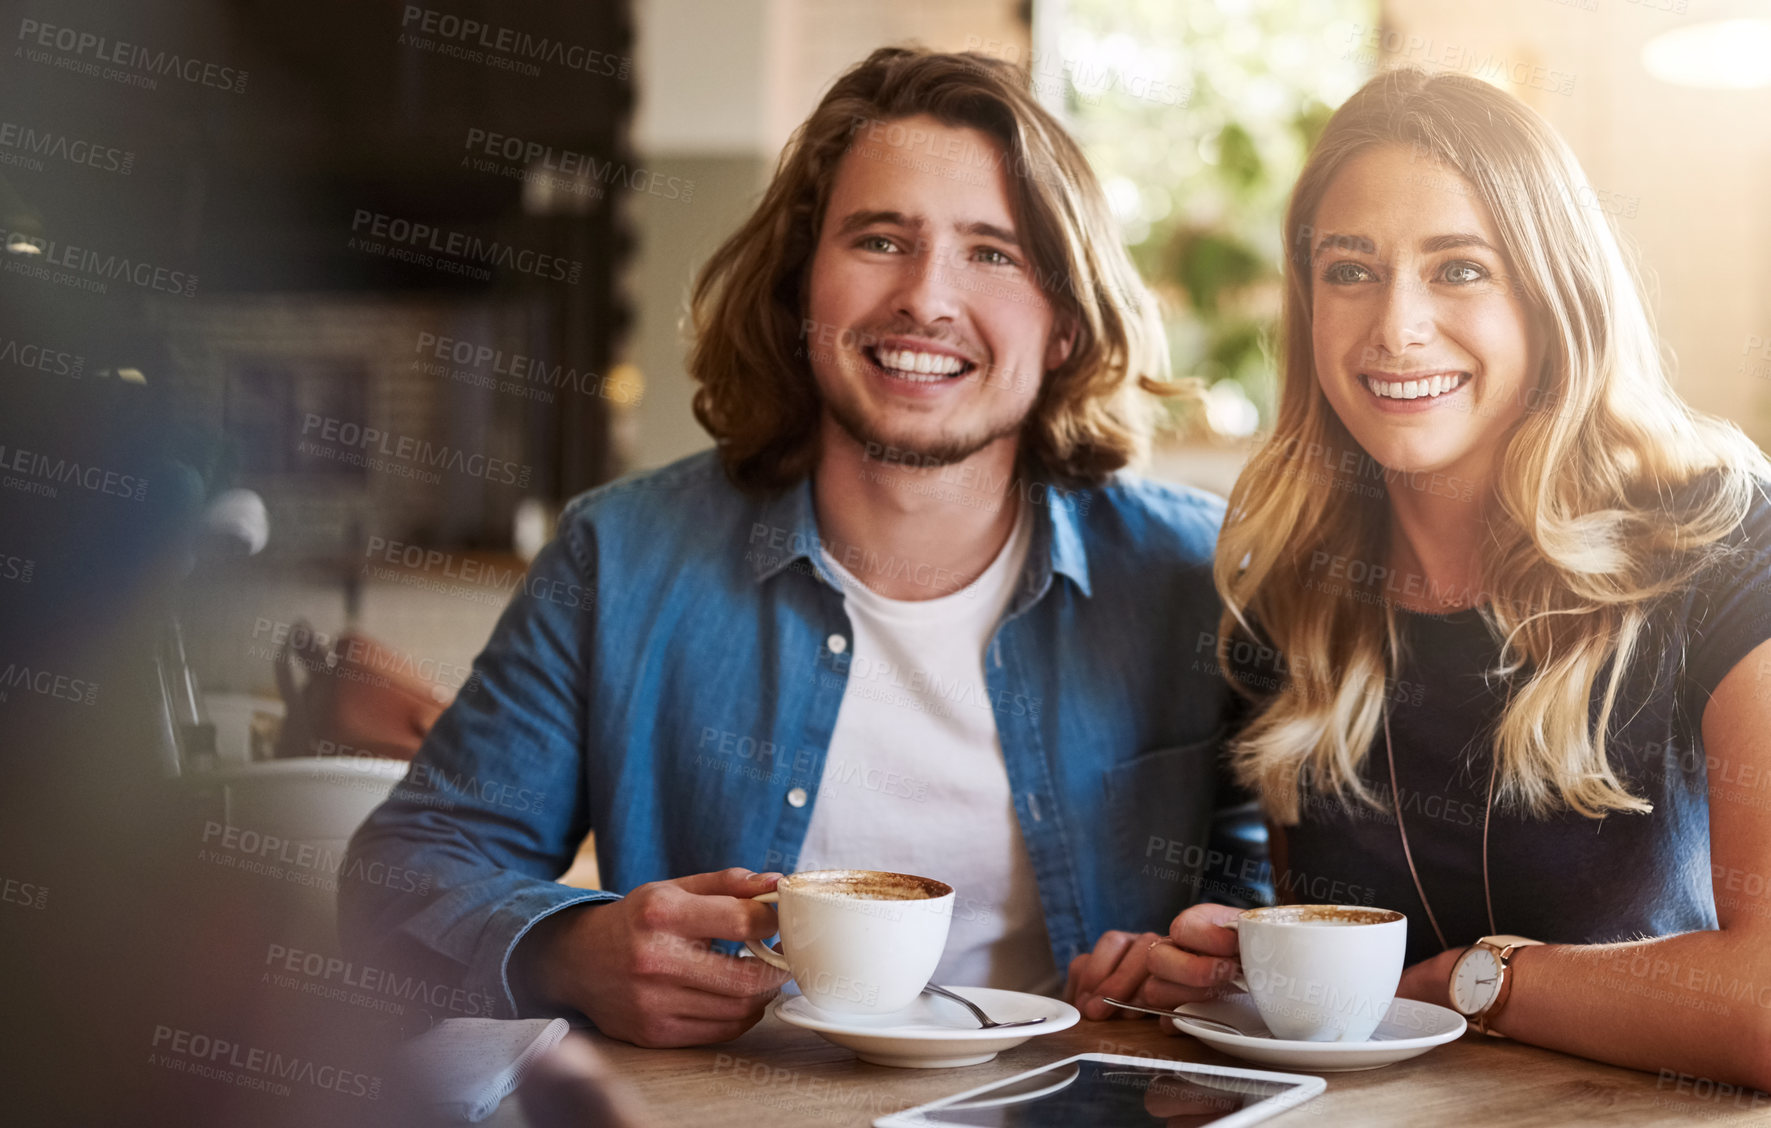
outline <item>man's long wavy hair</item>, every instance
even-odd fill
[[[1606,220],[1595,210],[1577,159],[1546,122],[1514,98],[1470,77],[1401,70],[1372,79],[1332,116],[1301,174],[1284,221],[1286,283],[1281,331],[1283,382],[1275,429],[1238,478],[1216,556],[1215,579],[1225,605],[1219,656],[1227,670],[1238,647],[1265,646],[1284,657],[1263,692],[1238,683],[1258,703],[1255,718],[1232,746],[1235,770],[1280,824],[1296,823],[1303,791],[1378,806],[1359,774],[1396,687],[1398,638],[1394,607],[1376,591],[1324,591],[1324,562],[1389,560],[1389,488],[1410,488],[1344,471],[1368,460],[1320,390],[1312,357],[1311,251],[1314,217],[1328,187],[1349,160],[1375,146],[1409,146],[1422,172],[1479,199],[1495,220],[1509,268],[1548,346],[1525,413],[1508,436],[1485,508],[1481,612],[1503,644],[1498,670],[1507,701],[1493,735],[1498,803],[1538,816],[1569,809],[1587,817],[1651,809],[1607,755],[1607,732],[1657,599],[1686,589],[1725,548],[1722,540],[1744,519],[1767,465],[1737,427],[1690,410],[1671,390],[1637,284]],[[1356,452],[1350,461],[1317,455],[1322,452]]]
[[[1154,300],[1129,261],[1097,180],[1076,143],[1032,97],[1026,72],[981,54],[941,54],[913,48],[884,48],[842,75],[790,141],[758,210],[711,257],[694,282],[690,310],[694,339],[688,368],[700,386],[693,400],[696,417],[713,436],[731,481],[759,493],[792,485],[810,472],[818,455],[820,404],[802,331],[806,278],[836,170],[854,137],[876,123],[927,114],[947,125],[977,129],[998,142],[1018,235],[1059,326],[1074,326],[1077,339],[1066,362],[1047,373],[1023,429],[1022,457],[1063,485],[1092,486],[1146,454],[1154,401],[1144,392],[1171,393],[1166,340]]]

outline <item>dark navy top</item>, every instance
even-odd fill
[[[1771,637],[1771,505],[1762,492],[1732,540],[1735,550],[1652,616],[1647,639],[1614,707],[1608,754],[1621,779],[1653,804],[1653,812],[1592,819],[1568,812],[1540,820],[1495,808],[1489,833],[1489,864],[1494,913],[1492,930],[1484,903],[1482,837],[1494,726],[1504,702],[1504,684],[1482,676],[1497,665],[1500,644],[1475,610],[1443,616],[1398,612],[1406,655],[1388,695],[1401,815],[1424,891],[1451,947],[1462,946],[1492,932],[1517,934],[1552,943],[1602,943],[1718,927],[1710,876],[1708,790],[1757,788],[1771,805],[1771,772],[1748,778],[1719,758],[1708,772],[1700,729],[1705,705],[1722,679],[1756,646]],[[1390,780],[1381,728],[1361,772],[1387,811],[1361,807],[1349,815],[1338,801],[1305,794],[1300,825],[1288,828],[1289,866],[1319,883],[1342,883],[1356,901],[1400,910],[1409,916],[1408,962],[1431,957],[1441,949],[1405,862],[1395,818],[1389,812]]]

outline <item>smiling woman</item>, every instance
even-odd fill
[[[1610,717],[1655,599],[1684,592],[1728,550],[1768,469],[1762,455],[1733,426],[1691,411],[1671,392],[1634,279],[1604,218],[1578,203],[1584,176],[1568,147],[1526,106],[1474,79],[1399,71],[1375,79],[1336,113],[1305,168],[1289,206],[1284,389],[1274,434],[1238,480],[1217,566],[1233,626],[1247,631],[1251,619],[1299,663],[1285,691],[1245,734],[1239,754],[1282,818],[1294,813],[1301,762],[1328,793],[1366,798],[1356,770],[1379,729],[1384,701],[1358,688],[1393,675],[1388,605],[1415,611],[1483,610],[1505,642],[1504,673],[1524,672],[1498,721],[1497,795],[1542,815],[1561,807],[1589,816],[1646,809],[1605,757]],[[1370,582],[1340,593],[1324,582],[1335,562],[1365,561]],[[1380,505],[1345,487],[1369,465],[1388,487]],[[1425,480],[1458,483],[1458,489],[1414,488]]]
[[[1760,688],[1771,663],[1771,465],[1733,426],[1690,410],[1672,392],[1632,276],[1605,218],[1580,203],[1586,180],[1567,146],[1523,104],[1475,79],[1400,70],[1373,79],[1332,117],[1298,182],[1288,213],[1284,380],[1276,429],[1235,485],[1214,568],[1226,606],[1219,656],[1254,709],[1230,756],[1276,825],[1274,857],[1359,885],[1411,918],[1402,996],[1457,1007],[1480,1029],[1620,1064],[1771,1086],[1771,895],[1722,878],[1771,871],[1771,837],[1757,796],[1730,783],[1771,772],[1771,702]],[[1175,951],[1153,953],[1152,974],[1189,986],[1210,982],[1236,950],[1207,929],[1213,910],[1196,906],[1174,924]],[[1265,670],[1234,660],[1244,651],[1275,656]]]
[[[1311,343],[1320,385],[1340,422],[1378,464],[1403,473],[1436,472],[1471,481],[1488,479],[1504,436],[1524,413],[1524,390],[1542,367],[1543,340],[1503,253],[1494,220],[1477,196],[1441,190],[1434,182],[1409,175],[1433,159],[1414,149],[1391,143],[1367,148],[1346,161],[1317,206],[1314,226],[1320,231],[1311,260]]]

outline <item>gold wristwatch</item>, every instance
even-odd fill
[[[1511,986],[1510,966],[1517,950],[1528,946],[1540,946],[1542,942],[1512,935],[1495,935],[1481,938],[1458,958],[1451,971],[1449,993],[1454,1008],[1462,1014],[1482,1033],[1498,1037],[1503,1036],[1489,1027],[1509,1001]]]

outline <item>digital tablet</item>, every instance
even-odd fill
[[[1319,1077],[1108,1054],[1082,1054],[968,1091],[876,1119],[873,1128],[929,1128],[933,1126],[1015,1126],[1019,1128],[1203,1128],[1236,1128],[1257,1123],[1298,1105],[1324,1091],[1326,1083]]]

